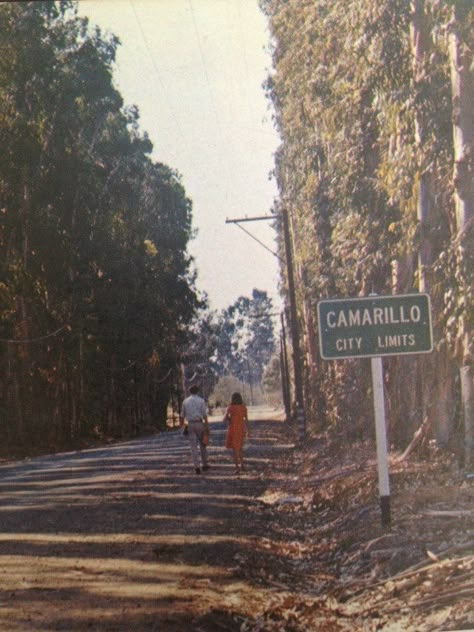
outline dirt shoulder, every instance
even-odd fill
[[[472,608],[474,566],[473,541],[472,482],[463,478],[453,462],[436,457],[429,467],[414,461],[390,464],[393,489],[392,527],[384,530],[380,525],[373,446],[361,445],[342,450],[341,442],[318,436],[299,446],[283,422],[253,420],[252,436],[247,449],[247,471],[235,478],[229,453],[223,447],[224,429],[219,422],[212,423],[211,471],[198,477],[192,468],[187,441],[177,432],[103,448],[41,458],[0,467],[1,563],[0,629],[5,632],[66,630],[195,632],[276,630],[293,631],[325,630],[449,630],[474,627]]]
[[[273,563],[265,569],[267,583],[280,588],[281,593],[255,622],[248,622],[242,630],[301,632],[311,630],[418,632],[453,630],[474,630],[474,488],[472,478],[465,476],[452,456],[434,451],[428,461],[401,460],[400,455],[392,454],[390,464],[392,521],[389,528],[381,526],[374,444],[346,444],[343,437],[320,436],[305,440],[305,445],[292,451],[280,470],[280,480],[273,481],[263,496],[264,504],[253,509],[273,527],[271,536],[262,541]]]

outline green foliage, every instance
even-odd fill
[[[230,404],[232,395],[235,392],[239,392],[244,397],[245,394],[243,389],[243,385],[238,378],[231,376],[221,376],[218,380],[212,392],[210,402],[212,406],[218,409],[224,409],[226,407]]]
[[[468,282],[462,266],[451,245],[455,229],[452,180],[453,158],[451,97],[447,34],[454,28],[462,34],[464,45],[472,49],[472,3],[426,1],[425,8],[432,48],[415,72],[411,36],[413,14],[410,0],[288,0],[261,0],[260,5],[268,17],[272,40],[273,70],[265,85],[275,111],[275,124],[283,140],[275,158],[275,173],[281,197],[276,205],[287,208],[290,216],[296,269],[303,271],[297,285],[299,318],[304,323],[306,309],[312,309],[315,323],[317,299],[329,296],[352,296],[392,292],[392,262],[415,260],[420,248],[429,243],[433,261],[438,262],[427,270],[440,338],[454,351],[459,330],[456,323],[468,319]],[[307,409],[324,406],[326,422],[340,423],[342,407],[346,416],[359,405],[357,393],[366,392],[366,370],[354,373],[349,365],[335,368],[311,356],[310,363],[318,366],[317,383],[307,375]],[[429,177],[434,195],[431,221],[422,236],[417,218],[417,186],[422,177]],[[405,283],[404,292],[416,287],[417,279],[413,274]]]
[[[278,405],[281,405],[282,398],[281,393],[282,380],[281,373],[281,366],[279,353],[273,355],[266,367],[262,379],[262,384],[266,395],[274,402]]]
[[[260,384],[266,364],[270,359],[275,347],[274,328],[272,316],[273,307],[272,300],[268,297],[267,292],[254,289],[251,297],[240,297],[222,313],[219,325],[217,356],[217,365],[220,375],[230,374],[250,384]]]
[[[228,402],[233,391],[237,390],[245,394],[245,389],[250,390],[250,399],[255,404],[258,393],[252,387],[261,385],[264,373],[275,349],[272,301],[265,291],[254,289],[251,297],[241,296],[231,305],[220,313],[209,311],[205,305],[196,313],[196,317],[187,329],[187,335],[182,354],[185,387],[192,382],[199,382],[204,396],[210,396],[212,405],[216,405],[217,399],[222,406]]]
[[[163,410],[176,375],[185,328],[198,306],[191,260],[185,249],[191,236],[191,206],[178,175],[171,168],[151,160],[152,143],[140,130],[137,108],[125,106],[113,83],[112,72],[118,40],[89,27],[87,20],[78,18],[72,3],[28,2],[3,4],[0,11],[0,48],[9,53],[0,57],[0,203],[1,223],[0,240],[1,360],[9,363],[6,397],[11,436],[60,443],[96,428],[100,434],[131,434],[143,423],[164,423]]]
[[[185,388],[192,383],[199,383],[203,396],[207,398],[211,392],[218,378],[217,352],[219,335],[218,331],[219,327],[217,314],[209,310],[204,303],[196,313],[192,321],[186,329],[186,339],[183,345],[181,356],[183,364]]]

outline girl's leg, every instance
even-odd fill
[[[240,471],[240,464],[239,453],[238,449],[235,449],[234,447],[233,453],[234,457],[234,461],[236,469],[236,473],[239,473]]]
[[[237,457],[238,467],[241,469],[243,469],[243,462],[242,453],[242,449],[239,449],[237,452]]]

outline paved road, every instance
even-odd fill
[[[240,551],[253,547],[263,527],[250,513],[270,481],[276,460],[292,446],[282,439],[281,422],[252,422],[253,436],[247,448],[249,472],[237,479],[229,452],[223,449],[224,428],[221,422],[213,421],[210,452],[213,468],[207,475],[196,476],[191,462],[188,441],[177,431],[101,448],[37,458],[0,466],[0,626],[2,632],[66,630],[161,631],[165,632],[220,629],[204,618],[212,611],[228,618],[225,629],[231,630],[232,618],[225,613],[254,611],[270,597],[262,590],[258,591],[234,571]]]

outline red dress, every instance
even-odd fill
[[[226,417],[228,419],[229,423],[225,438],[225,447],[229,449],[241,450],[243,445],[245,429],[244,421],[247,417],[247,409],[245,405],[232,404],[227,408]]]

